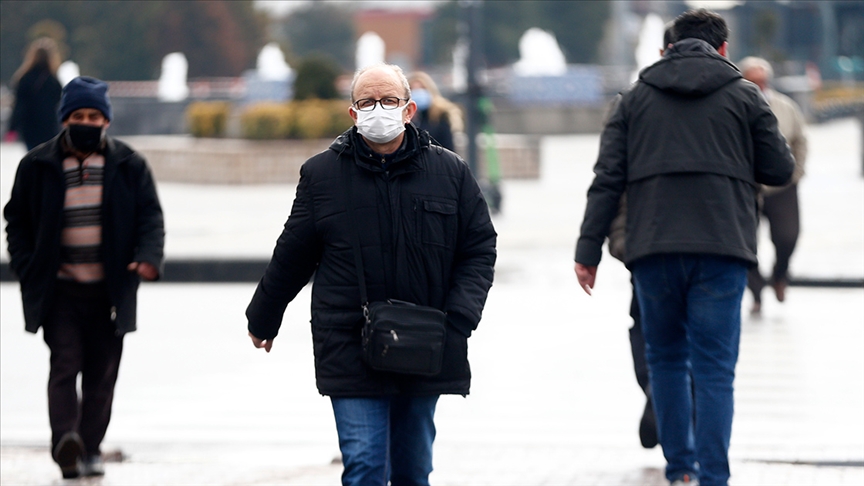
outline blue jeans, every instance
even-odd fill
[[[336,424],[343,464],[342,485],[347,486],[386,486],[389,480],[392,486],[410,485],[415,486],[429,486],[428,477],[432,470],[432,445],[436,434],[434,416],[438,395],[415,397],[398,396],[375,398],[331,398]]]
[[[711,255],[689,254],[666,254],[647,257],[634,262],[632,269],[640,309],[659,437],[667,463],[666,475],[670,482],[685,474],[698,477],[702,486],[726,485],[729,477],[728,453],[733,415],[733,382],[739,347],[741,320],[741,302],[746,283],[747,267],[744,261]],[[695,421],[693,410],[695,394]]]

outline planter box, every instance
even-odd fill
[[[142,154],[150,164],[157,181],[208,184],[253,184],[296,183],[299,179],[299,169],[304,162],[314,155],[328,148],[333,139],[261,141],[234,139],[201,139],[179,136],[130,136],[121,138]],[[495,139],[503,178],[539,178],[539,139],[535,136],[509,135],[496,135]],[[485,154],[481,143],[479,153],[481,171],[480,178],[484,176]]]

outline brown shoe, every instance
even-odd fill
[[[772,284],[778,302],[785,302],[785,293],[787,285],[788,285],[786,281],[777,281]]]
[[[761,313],[761,302],[757,301],[754,301],[751,307],[750,312],[751,315],[760,315]]]

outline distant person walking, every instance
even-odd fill
[[[638,430],[641,446],[649,449],[655,447],[658,443],[656,420],[651,397],[650,377],[645,355],[645,344],[638,301],[634,287],[632,293],[629,313],[633,321],[633,325],[629,330],[629,335],[635,375],[638,384],[646,396],[646,400]],[[611,256],[623,262],[625,261],[626,233],[626,192],[621,198],[616,216],[610,226],[608,237],[608,249]],[[666,48],[673,44],[673,23],[669,22],[665,27],[662,46],[659,50],[661,59]],[[612,114],[617,108],[622,96],[619,94],[610,102],[603,120],[603,127],[607,124]]]
[[[428,131],[434,143],[439,144],[443,147],[455,152],[455,135],[464,131],[464,124],[460,108],[455,104],[442,96],[437,86],[428,74],[421,71],[411,73],[408,77],[412,98],[417,105],[417,110],[411,122],[420,129]]]
[[[771,64],[764,59],[756,57],[747,57],[739,62],[739,67],[745,79],[754,83],[760,88],[777,120],[780,131],[786,139],[796,163],[792,178],[786,186],[778,187],[762,186],[761,212],[769,223],[771,240],[775,248],[775,262],[770,280],[766,280],[761,274],[758,266],[754,266],[748,274],[748,287],[752,292],[754,300],[751,313],[758,314],[761,310],[761,290],[770,282],[778,301],[784,302],[789,279],[788,270],[791,257],[796,246],[800,230],[800,218],[797,186],[799,181],[805,172],[804,168],[807,154],[807,139],[805,133],[806,122],[800,107],[789,97],[772,89],[773,70]]]
[[[740,336],[741,304],[748,268],[755,264],[758,184],[783,185],[790,179],[795,164],[767,103],[754,85],[744,81],[738,69],[726,59],[728,30],[725,20],[715,13],[702,9],[687,12],[676,18],[673,29],[674,44],[667,48],[662,59],[641,72],[638,80],[624,94],[601,135],[600,148],[575,254],[575,271],[581,287],[590,295],[606,237],[624,191],[627,195],[625,263],[632,272],[641,318],[659,439],[667,462],[666,477],[674,484],[726,485],[730,475],[728,457],[733,411],[733,382]]]
[[[22,64],[12,77],[11,82],[15,92],[15,100],[8,131],[17,133],[24,142],[28,151],[40,144],[53,138],[61,129],[56,116],[62,88],[56,75],[61,61],[59,50],[55,41],[49,38],[40,38],[33,42],[29,47]]]
[[[9,201],[4,210],[11,268],[20,281],[26,331],[36,333],[40,327],[51,353],[48,386],[48,407],[52,438],[52,454],[65,478],[104,475],[100,446],[108,427],[125,334],[136,330],[136,295],[140,280],[157,280],[161,273],[164,240],[163,217],[153,177],[143,158],[125,144],[105,134],[113,116],[105,82],[78,76],[64,87],[58,115],[64,129],[50,141],[28,152],[19,164]],[[81,395],[77,390],[78,375],[81,379]]]

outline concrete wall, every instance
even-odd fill
[[[601,129],[601,122],[606,109],[605,105],[597,106],[538,105],[530,106],[509,104],[506,100],[494,99],[495,108],[492,117],[493,126],[498,133],[536,135],[554,135],[592,133],[599,133]]]
[[[300,167],[307,159],[324,150],[330,145],[332,139],[261,141],[230,139],[198,139],[190,137],[160,136],[142,136],[126,137],[120,136],[146,158],[158,181],[211,184],[297,183]],[[533,136],[511,135],[496,135],[494,141],[502,178],[539,178],[539,138]],[[480,149],[480,178],[486,175],[485,165],[486,149]]]
[[[109,129],[111,134],[116,136],[131,135],[174,135],[188,133],[185,112],[190,101],[176,102],[161,102],[154,98],[136,97],[112,97],[111,101],[114,118]]]

